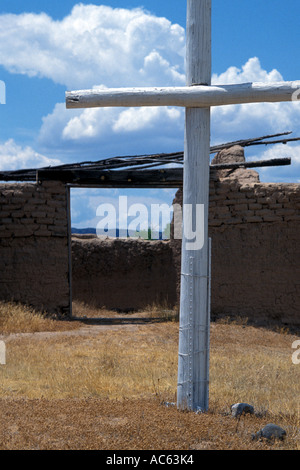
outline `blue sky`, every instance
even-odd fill
[[[183,150],[183,134],[184,112],[177,108],[145,109],[65,110],[65,90],[88,88],[101,85],[106,87],[170,85],[184,85],[184,52],[186,0],[122,0],[79,2],[68,0],[0,0],[0,79],[6,84],[6,105],[0,105],[0,170],[34,167],[60,163],[99,159],[112,156]],[[212,63],[213,83],[234,83],[250,81],[300,80],[300,66],[298,54],[300,0],[212,0]],[[217,143],[291,130],[294,136],[300,136],[300,103],[294,103],[248,105],[212,109],[211,143]],[[246,157],[255,159],[285,156],[292,156],[293,164],[289,167],[270,168],[260,171],[262,181],[300,182],[300,145],[295,144],[255,148],[246,150]],[[72,194],[72,225],[82,226],[96,224],[95,209],[101,200],[110,201],[120,193],[114,191],[82,190]],[[173,191],[148,191],[131,197],[165,201],[172,201]]]

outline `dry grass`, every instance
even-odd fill
[[[105,308],[106,307],[100,308],[91,304],[85,304],[84,302],[78,301],[74,301],[72,305],[72,315],[77,318],[114,318],[118,316],[118,314],[116,311],[112,311]]]
[[[44,331],[55,331],[74,328],[78,327],[78,324],[72,324],[57,320],[55,317],[50,317],[42,312],[38,312],[29,306],[26,306],[12,302],[6,302],[0,301],[0,335],[5,335],[15,333],[30,333]]]
[[[131,318],[145,318],[158,319],[162,321],[178,321],[179,317],[179,312],[178,308],[171,309],[166,305],[161,305],[153,304],[148,306],[143,309],[138,310],[133,312],[127,312],[127,313],[115,311],[110,310],[104,307],[100,308],[91,304],[86,304],[83,302],[78,301],[74,301],[72,307],[72,313],[75,318],[89,318],[87,319],[96,318],[114,318],[114,319],[122,317]]]
[[[210,383],[210,409],[208,414],[180,413],[174,407],[166,408],[162,402],[176,402],[178,323],[172,321],[141,325],[92,325],[79,327],[79,323],[71,323],[69,331],[53,319],[40,318],[41,323],[32,329],[36,333],[21,335],[7,335],[9,322],[3,321],[3,310],[1,310],[1,325],[5,325],[5,339],[7,350],[7,364],[0,367],[0,404],[2,420],[8,416],[8,423],[18,434],[11,433],[0,441],[0,448],[88,448],[93,445],[105,449],[206,449],[244,449],[269,448],[267,444],[251,442],[251,434],[270,421],[287,428],[288,436],[286,442],[273,444],[272,448],[300,450],[300,413],[299,406],[300,384],[300,366],[292,363],[292,343],[297,338],[287,332],[272,331],[243,324],[234,324],[227,322],[211,323]],[[255,406],[255,416],[244,417],[239,423],[230,415],[230,404],[242,401],[250,403]],[[63,426],[70,427],[74,430],[63,438]],[[77,427],[87,432],[81,440],[76,432]],[[23,409],[23,421],[16,410]],[[16,318],[19,306],[10,316]],[[18,323],[12,322],[14,333]],[[84,419],[84,409],[88,410]]]

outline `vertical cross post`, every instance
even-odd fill
[[[208,409],[209,340],[209,308],[208,267],[209,262],[208,231],[209,179],[210,133],[210,108],[186,108],[184,164],[183,203],[183,214],[190,208],[193,215],[193,226],[196,227],[195,219],[200,213],[196,207],[201,207],[204,212],[204,222],[201,227],[204,242],[201,248],[188,242],[183,225],[181,270],[180,319],[178,370],[177,405],[179,409],[204,411]],[[187,80],[187,86],[204,85],[210,86],[211,80],[211,0],[187,0],[186,58]],[[196,233],[198,240],[201,235]]]

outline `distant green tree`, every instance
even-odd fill
[[[170,235],[171,225],[172,224],[168,223],[163,231],[163,237],[161,238],[166,239],[170,239]]]

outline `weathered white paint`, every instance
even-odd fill
[[[204,240],[203,248],[195,250],[188,249],[190,245],[183,230],[182,247],[181,274],[179,343],[178,372],[177,401],[178,409],[198,410],[208,410],[208,367],[209,323],[208,312],[209,308],[208,289],[208,217],[210,142],[210,108],[186,108],[184,164],[183,201],[183,212],[186,205],[192,205],[195,214],[197,205],[201,204],[204,208],[204,227],[202,227]],[[187,17],[187,46],[186,50],[187,80],[188,91],[193,89],[195,84],[210,84],[211,76],[211,0],[188,0]]]
[[[245,103],[270,102],[278,102],[291,101],[296,98],[295,92],[299,91],[300,98],[300,81],[294,81],[292,82],[281,82],[265,84],[259,82],[229,85],[208,86],[198,85],[187,87],[137,88],[128,88],[100,90],[87,90],[66,92],[66,108],[110,107],[131,107],[154,106],[170,106],[194,108],[200,108],[204,107],[230,105]]]

